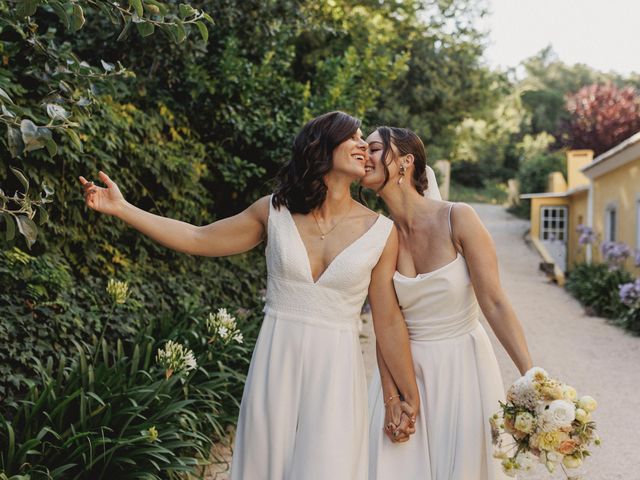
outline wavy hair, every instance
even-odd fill
[[[318,116],[305,124],[294,140],[291,159],[281,168],[276,177],[277,184],[272,199],[273,206],[279,208],[283,205],[293,213],[301,213],[305,214],[318,207],[324,202],[328,189],[323,178],[333,167],[333,151],[340,144],[355,134],[362,124],[360,120],[340,111],[335,111]]]
[[[381,126],[376,129],[381,137],[383,146],[382,157],[382,161],[385,177],[383,184],[379,187],[378,191],[382,189],[388,183],[389,175],[387,157],[393,154],[392,144],[395,146],[399,157],[412,154],[414,158],[414,168],[411,180],[412,184],[419,194],[423,194],[428,187],[428,181],[426,171],[426,153],[424,145],[422,141],[418,135],[409,129],[395,127]]]

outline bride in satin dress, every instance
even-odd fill
[[[441,201],[433,173],[428,171],[424,146],[416,134],[406,129],[380,127],[367,138],[370,153],[362,186],[375,191],[384,201],[399,232],[399,258],[393,281],[399,303],[409,331],[411,348],[422,408],[410,442],[402,443],[406,436],[392,434],[404,419],[400,402],[401,394],[388,367],[391,356],[378,348],[378,369],[370,386],[370,439],[369,480],[395,480],[399,477],[410,480],[490,480],[507,478],[492,455],[491,429],[488,420],[504,398],[503,383],[495,355],[486,332],[479,320],[480,310],[522,375],[532,364],[522,327],[500,285],[495,249],[492,239],[473,209],[466,204]],[[427,191],[429,172],[432,184]]]
[[[356,202],[350,195],[350,185],[364,176],[367,146],[361,135],[360,121],[342,112],[331,112],[309,121],[294,139],[292,157],[278,174],[278,185],[273,195],[263,197],[239,214],[202,227],[148,213],[126,202],[117,185],[101,171],[102,188],[80,176],[87,205],[93,210],[115,216],[166,247],[189,254],[215,257],[242,253],[265,242],[268,274],[265,315],[253,354],[242,399],[231,469],[232,480],[366,480],[368,464],[368,416],[366,379],[358,332],[359,313],[368,293],[380,349],[389,357],[387,364],[405,401],[402,406],[414,422],[419,410],[419,397],[411,359],[407,329],[398,307],[392,283],[397,258],[398,236],[393,222]]]

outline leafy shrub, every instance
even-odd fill
[[[70,357],[76,350],[75,343],[91,347],[105,327],[105,338],[112,342],[119,338],[130,341],[139,333],[162,318],[177,324],[177,319],[215,305],[235,310],[246,309],[251,320],[242,326],[247,346],[251,346],[256,336],[261,314],[261,291],[264,287],[264,256],[257,251],[236,257],[204,261],[183,255],[169,256],[166,262],[147,260],[142,250],[139,263],[128,265],[117,265],[113,276],[128,282],[131,292],[127,303],[111,311],[106,290],[106,278],[74,271],[62,255],[48,252],[36,258],[17,249],[0,253],[0,315],[3,320],[0,324],[0,412],[3,400],[11,400],[24,386],[24,380],[34,375],[34,367],[38,361],[60,352]]]
[[[252,345],[221,339],[209,330],[204,310],[177,317],[165,315],[138,333],[134,342],[103,341],[89,349],[75,344],[76,351],[70,362],[64,354],[48,357],[45,367],[37,361],[34,369],[41,381],[31,382],[25,398],[7,403],[0,416],[0,469],[8,475],[29,475],[33,478],[78,479],[178,478],[178,472],[194,472],[197,466],[206,463],[213,440],[224,435],[225,427],[235,421]],[[166,375],[152,358],[166,338],[178,342],[193,353],[198,367],[191,373]],[[241,313],[237,326],[254,339],[258,326],[247,312]],[[118,320],[115,313],[108,321]]]
[[[622,304],[619,294],[619,285],[630,282],[632,278],[630,274],[624,270],[612,269],[605,264],[589,264],[583,263],[577,265],[569,274],[566,285],[567,290],[586,307],[597,315],[612,319],[621,318],[628,308]]]
[[[566,176],[566,163],[562,154],[558,151],[557,153],[547,154],[537,156],[530,159],[526,159],[521,162],[516,178],[519,182],[519,189],[520,193],[538,193],[545,192],[547,188],[547,180],[550,173],[557,171],[562,172]],[[523,218],[528,218],[530,213],[530,200],[522,200],[519,205],[515,206],[510,209],[511,212]]]

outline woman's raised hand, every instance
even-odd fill
[[[89,181],[84,177],[80,175],[79,180],[83,187],[85,201],[88,207],[96,211],[110,215],[117,215],[125,204],[125,200],[118,187],[104,172],[100,171],[99,176],[100,180],[106,185],[106,188],[97,186],[91,181]]]

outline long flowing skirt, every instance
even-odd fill
[[[273,313],[266,314],[253,355],[242,399],[231,469],[231,480],[367,480],[368,416],[366,378],[357,329],[340,329],[298,321]]]
[[[369,392],[370,406],[370,445],[369,480],[396,480],[400,478],[410,480],[488,480],[508,478],[502,471],[498,460],[493,458],[489,417],[498,410],[500,400],[505,400],[501,375],[492,346],[484,328],[479,324],[471,332],[452,338],[428,341],[412,341],[411,346],[421,401],[421,412],[416,423],[416,432],[407,443],[394,444],[383,434],[384,408],[379,373],[375,373]]]

